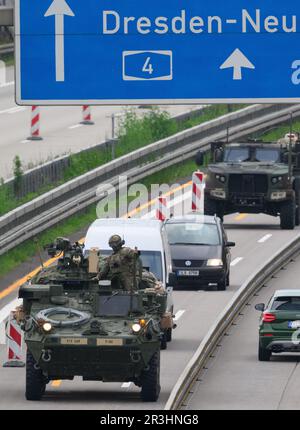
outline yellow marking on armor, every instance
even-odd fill
[[[60,387],[60,386],[62,382],[61,380],[54,380],[53,382],[52,380],[51,386],[54,387]]]
[[[17,289],[21,287],[24,283],[34,276],[41,270],[41,266],[38,267],[31,272],[18,280],[9,286],[0,293],[0,301],[6,297]],[[157,199],[152,199],[152,200],[141,206],[133,210],[122,217],[123,218],[127,218],[139,213],[144,209],[151,207],[155,203]],[[163,197],[167,197],[171,195],[192,185],[192,181],[191,181],[179,186],[168,192],[162,195]],[[59,256],[50,259],[43,263],[43,267],[48,267],[52,265],[56,261],[58,260]],[[85,238],[79,239],[79,243],[84,243]]]
[[[236,221],[239,221],[244,219],[249,215],[242,213],[240,214],[234,218]]]

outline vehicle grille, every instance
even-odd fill
[[[173,266],[179,268],[188,268],[186,269],[193,268],[197,268],[201,267],[205,265],[206,261],[202,260],[190,260],[186,259],[184,260],[173,260]],[[190,261],[191,263],[191,265],[189,266],[185,265],[186,261]]]
[[[267,193],[268,187],[268,176],[260,174],[233,174],[229,176],[229,193],[234,193],[257,194],[263,194]]]

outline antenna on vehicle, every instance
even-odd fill
[[[293,121],[293,114],[294,113],[290,112],[290,125],[289,142],[288,159],[288,173],[289,181],[291,181],[292,173],[292,139]]]
[[[226,135],[226,141],[227,145],[229,142],[230,132],[229,134],[230,128],[229,123],[227,124]]]
[[[36,245],[40,261],[42,269],[44,269],[44,263],[42,258],[41,251],[38,239],[35,237],[33,240]]]

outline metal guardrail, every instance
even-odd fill
[[[99,185],[107,182],[117,186],[119,175],[126,175],[130,184],[170,166],[175,165],[194,156],[199,149],[208,150],[211,141],[225,139],[227,132],[227,126],[230,125],[230,141],[243,138],[252,133],[267,129],[277,124],[288,120],[292,111],[295,117],[300,116],[300,105],[255,105],[207,122],[142,148],[95,169],[67,183],[0,217],[0,255],[74,214],[81,211],[95,202],[100,200],[96,192]]]
[[[296,237],[278,251],[275,256],[266,261],[255,274],[248,278],[234,296],[210,329],[192,358],[179,378],[170,395],[164,410],[177,410],[184,406],[186,401],[199,374],[203,369],[223,336],[247,303],[269,278],[288,262],[294,255],[300,251],[300,232]]]
[[[0,45],[0,55],[13,53],[14,51],[14,43],[8,43],[10,44],[6,44]]]

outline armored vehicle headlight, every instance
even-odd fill
[[[49,333],[52,329],[52,325],[50,323],[46,322],[47,323],[44,323],[42,327],[44,331],[44,332]]]
[[[142,327],[141,326],[139,323],[136,323],[132,325],[132,331],[136,334],[138,334],[141,330]]]
[[[282,181],[283,177],[282,179],[282,176],[275,176],[274,178],[273,176],[271,180],[272,184],[276,184]]]
[[[207,261],[207,266],[216,267],[223,266],[223,263],[221,259],[210,259],[208,260]]]
[[[215,176],[217,180],[218,180],[223,183],[227,182],[226,181],[226,177],[224,175],[216,174]]]

